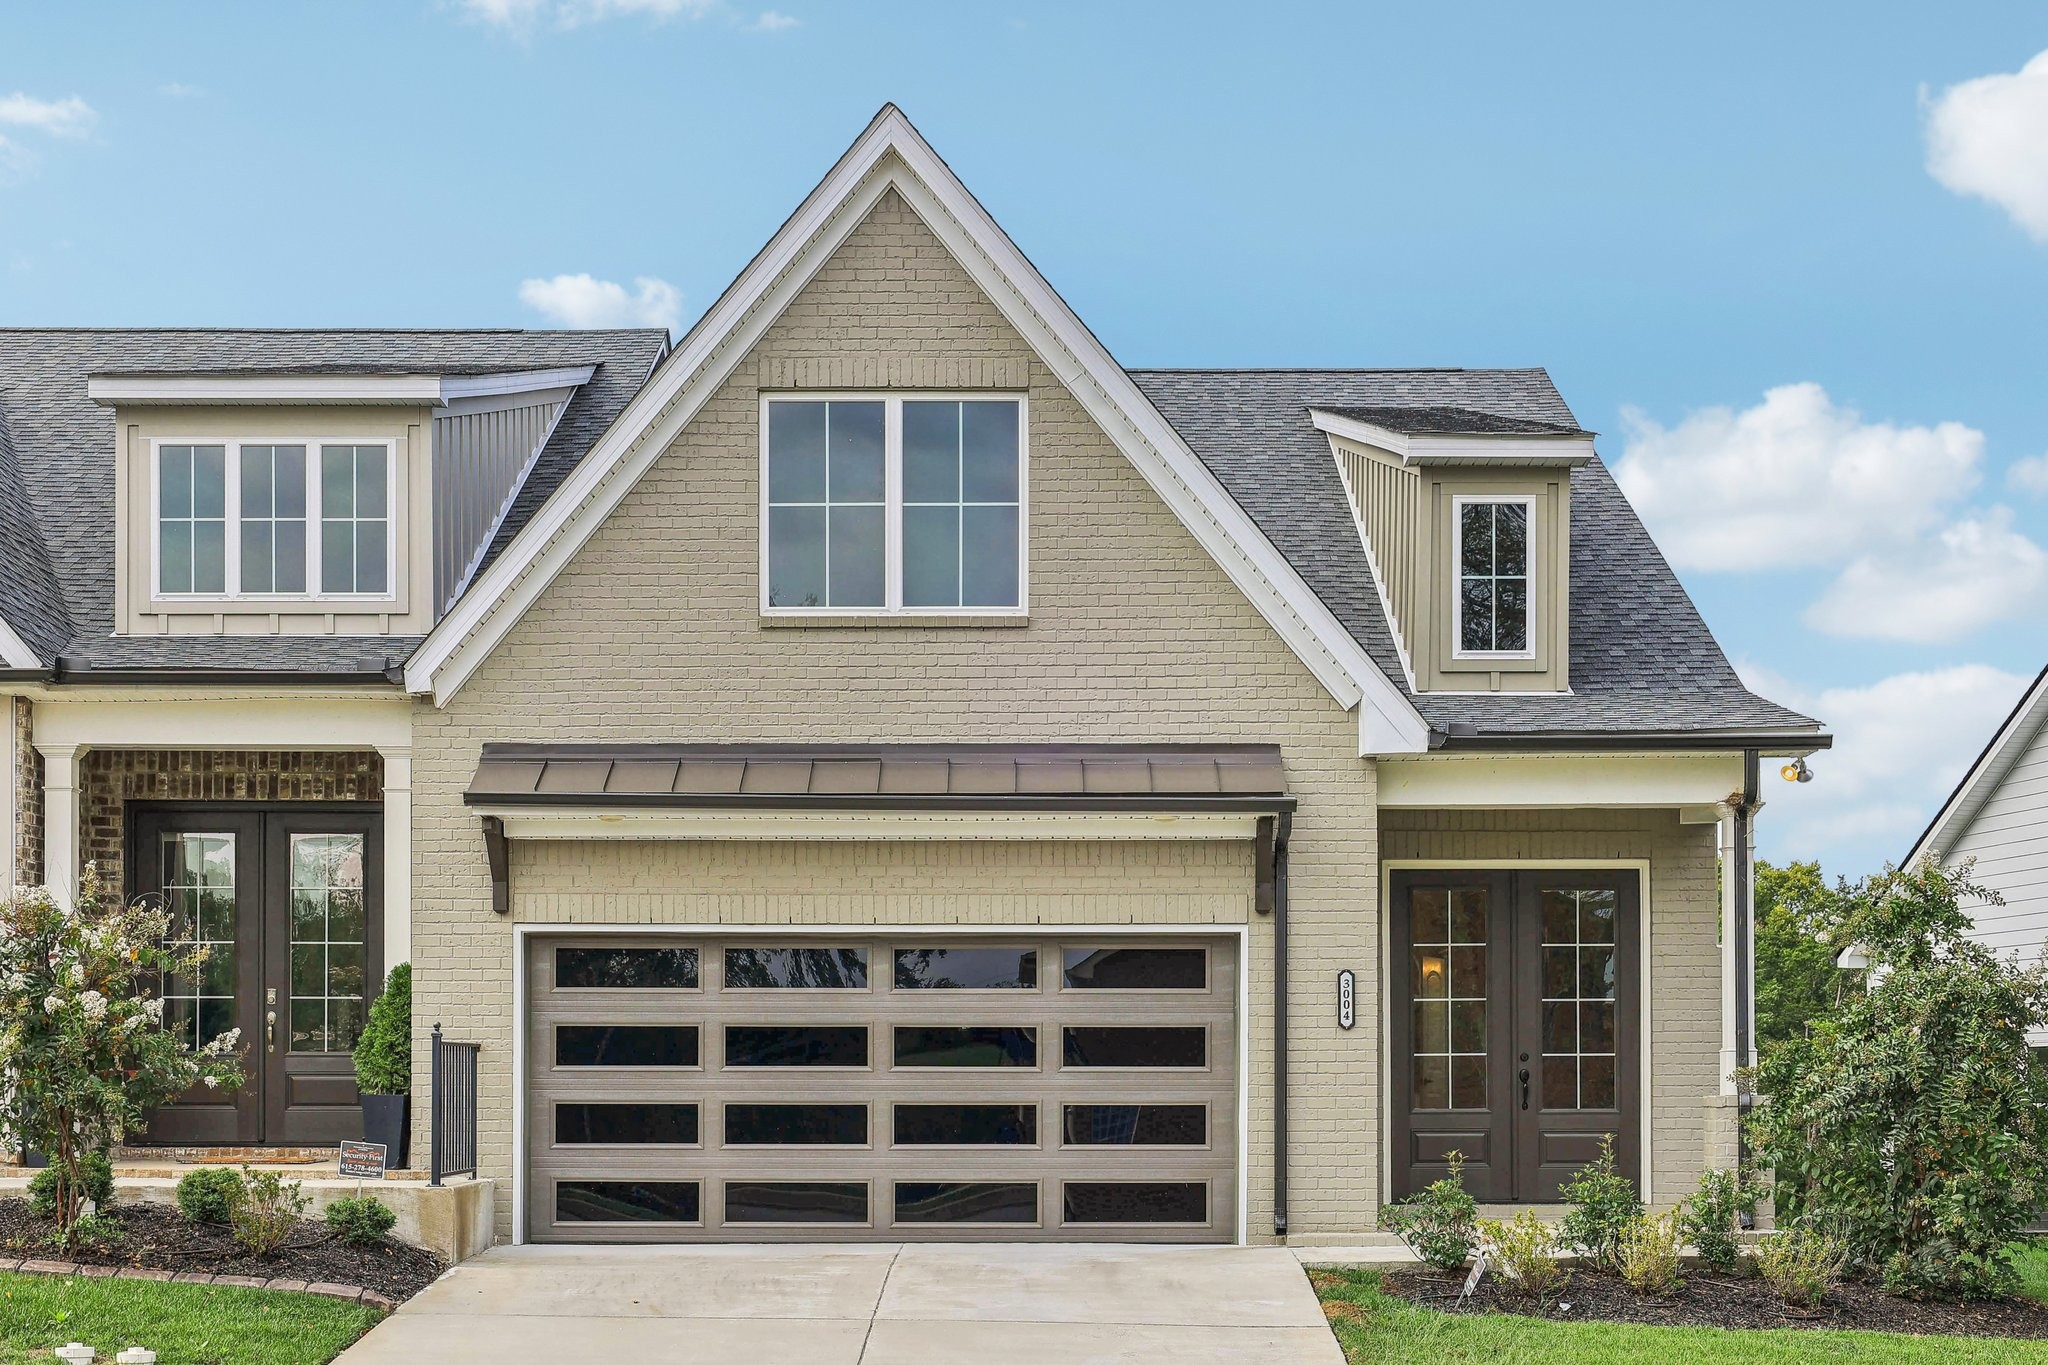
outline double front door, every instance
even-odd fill
[[[199,972],[164,982],[165,1025],[198,1046],[236,1029],[245,1083],[234,1093],[197,1089],[153,1114],[139,1142],[327,1145],[362,1134],[351,1053],[382,979],[380,814],[372,808],[214,806],[131,807],[128,858],[130,895],[160,895],[173,916],[173,937],[208,950]]]
[[[1482,1201],[1554,1202],[1562,1183],[1597,1155],[1603,1138],[1612,1138],[1621,1172],[1640,1182],[1639,890],[1636,872],[1564,870],[1479,871],[1459,869],[1392,873],[1391,900],[1394,1195],[1401,1198],[1445,1174],[1453,1151],[1463,1156],[1465,1188]]]

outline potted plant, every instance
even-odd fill
[[[359,1087],[365,1141],[385,1144],[389,1169],[406,1168],[411,1074],[411,984],[409,963],[401,963],[390,971],[382,994],[372,1003],[364,1029],[354,1049],[353,1058]]]

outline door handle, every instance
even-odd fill
[[[275,1009],[266,1013],[265,1022],[266,1050],[275,1052],[275,1027],[277,1016]],[[1526,1109],[1526,1072],[1524,1072],[1525,1088],[1524,1106]]]
[[[1525,1067],[1519,1070],[1518,1077],[1520,1085],[1520,1106],[1523,1111],[1527,1111],[1529,1107],[1531,1074],[1529,1069]]]

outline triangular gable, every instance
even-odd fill
[[[1924,856],[1939,860],[1945,858],[1955,843],[1964,835],[2015,764],[2025,754],[2048,722],[2048,668],[2044,668],[2013,708],[1902,862],[1907,867]]]
[[[4,618],[0,618],[0,667],[15,670],[42,669],[43,663]]]
[[[1428,728],[1402,691],[1381,671],[901,113],[889,104],[687,336],[558,490],[432,632],[406,666],[407,689],[445,704],[498,644],[885,193],[895,189],[1341,706],[1360,708],[1361,753],[1419,753],[1427,748]]]

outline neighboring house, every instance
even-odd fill
[[[1546,1201],[1607,1134],[1654,1202],[1672,1203],[1733,1146],[1729,1069],[1748,1049],[1743,900],[1758,756],[1804,755],[1828,743],[1816,723],[1747,692],[1542,370],[1123,370],[898,112],[887,107],[671,354],[660,333],[0,331],[0,483],[14,877],[71,890],[88,859],[123,892],[172,895],[224,965],[178,991],[178,1027],[241,1028],[258,1049],[244,1094],[165,1110],[147,1138],[184,1143],[327,1143],[353,1130],[346,1048],[380,972],[413,962],[421,1092],[429,1027],[480,1045],[480,1174],[498,1184],[499,1236],[532,1240],[981,1238],[1348,1241],[1461,1150],[1474,1192],[1492,1201]]]
[[[1908,854],[1906,864],[1926,857],[1951,867],[1974,862],[1973,880],[2002,897],[2003,905],[1979,905],[1974,912],[1975,937],[1992,948],[2031,961],[2048,951],[2048,669],[2044,669],[2009,713]],[[2035,1047],[2048,1047],[2048,1028],[2030,1036]]]

